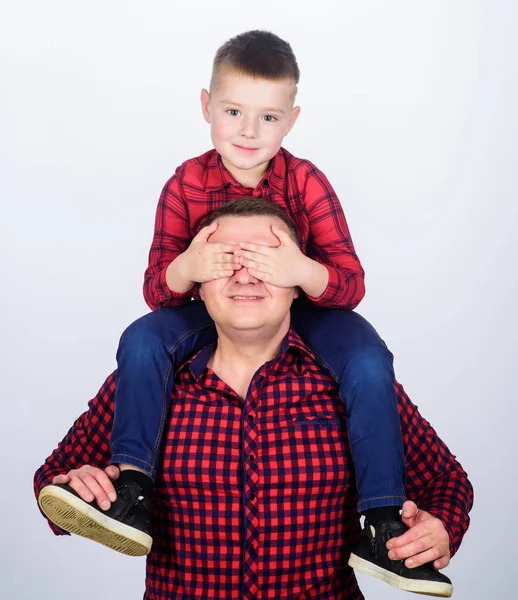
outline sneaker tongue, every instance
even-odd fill
[[[126,469],[120,473],[119,477],[114,484],[116,486],[134,483],[138,484],[144,493],[144,494],[149,495],[152,493],[153,487],[153,482],[151,478],[145,474],[135,470]]]

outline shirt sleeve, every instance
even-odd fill
[[[88,404],[88,410],[78,417],[66,435],[57,447],[36,472],[34,478],[34,491],[37,499],[43,487],[50,484],[56,475],[65,474],[86,464],[103,469],[110,465],[111,453],[109,443],[112,428],[116,385],[115,371],[107,378],[97,394]],[[66,532],[49,521],[49,526],[56,535],[68,535]]]
[[[152,310],[165,306],[178,306],[189,301],[192,295],[192,289],[185,293],[175,293],[168,287],[165,276],[167,268],[174,259],[186,250],[190,243],[192,238],[190,231],[188,212],[181,185],[183,167],[179,167],[176,173],[165,185],[160,196],[156,213],[154,233],[149,255],[148,265],[144,277],[143,293],[145,301]]]
[[[416,405],[412,403],[401,385],[397,383],[396,388],[406,462],[406,488],[407,498],[415,502],[418,508],[425,510],[442,521],[449,535],[451,556],[455,554],[469,525],[470,520],[468,514],[473,504],[473,489],[465,471],[432,427],[420,414]]]
[[[329,277],[327,288],[319,298],[309,298],[315,304],[327,307],[354,309],[360,302],[365,295],[364,271],[356,254],[344,213],[340,203],[330,183],[323,173],[310,163],[308,168],[304,190],[304,202],[308,214],[310,230],[309,235],[307,253],[314,260],[322,264],[328,269]]]

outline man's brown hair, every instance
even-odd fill
[[[260,30],[251,30],[238,35],[230,39],[218,49],[214,58],[211,85],[211,90],[216,83],[219,72],[225,69],[234,70],[244,75],[276,81],[287,79],[293,81],[295,85],[299,82],[300,74],[296,59],[290,44],[271,32]]]
[[[276,217],[285,224],[291,238],[300,246],[300,242],[294,224],[283,209],[279,206],[271,201],[260,198],[250,197],[231,200],[223,204],[208,215],[202,224],[203,227],[210,225],[219,218],[228,217],[240,217],[269,216]]]

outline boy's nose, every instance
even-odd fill
[[[253,138],[257,137],[257,121],[253,118],[244,118],[242,122],[241,135],[248,138]]]

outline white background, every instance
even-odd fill
[[[139,599],[143,592],[144,560],[125,557],[78,538],[54,538],[38,512],[32,492],[32,476],[112,370],[118,338],[124,327],[147,310],[140,291],[160,188],[179,163],[210,148],[210,134],[199,109],[199,89],[208,85],[212,58],[219,44],[247,29],[267,28],[290,41],[299,61],[301,117],[284,145],[295,155],[311,159],[327,174],[343,203],[356,247],[367,274],[367,296],[358,310],[373,323],[396,356],[396,376],[468,471],[476,491],[471,526],[461,549],[446,572],[454,580],[456,600],[516,599],[510,577],[516,566],[516,440],[517,272],[518,8],[514,1],[332,1],[176,2],[15,0],[2,2],[0,11],[1,293],[1,493],[0,596],[6,600]],[[361,587],[369,599],[406,597],[384,584],[360,576]]]

